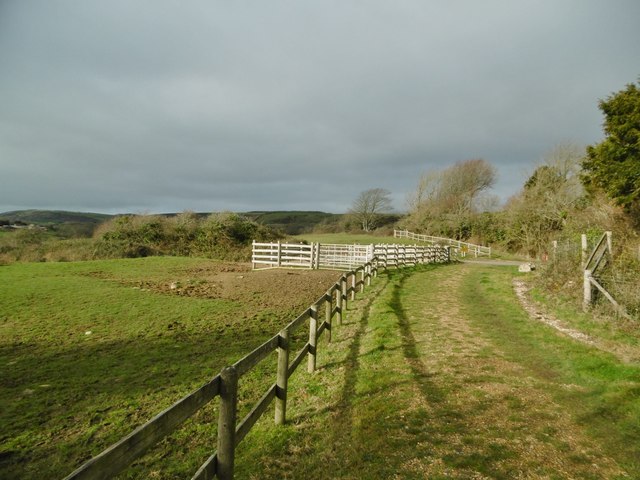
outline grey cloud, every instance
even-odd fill
[[[7,1],[0,6],[0,209],[37,207],[111,211],[137,211],[304,208],[344,211],[360,190],[379,186],[392,190],[398,209],[422,172],[480,156],[497,165],[501,177],[495,191],[504,199],[519,188],[528,171],[555,144],[567,140],[586,145],[602,137],[597,100],[637,79],[640,5],[635,1],[541,1],[507,2],[494,0],[487,2],[254,2],[199,1],[179,4],[173,2]]]

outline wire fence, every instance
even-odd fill
[[[616,244],[614,235],[609,255],[604,255],[598,267],[593,273],[593,278],[624,310],[628,316],[636,320],[640,319],[640,246],[623,238]],[[553,242],[545,269],[547,284],[557,289],[572,290],[575,296],[579,296],[582,288],[582,276],[590,255],[596,248],[601,237],[591,234],[576,238]],[[595,304],[604,304],[608,302],[602,301],[606,296],[596,292],[593,299]]]

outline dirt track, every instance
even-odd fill
[[[491,335],[470,320],[468,307],[461,303],[462,285],[474,265],[462,265],[457,267],[411,276],[406,284],[424,282],[437,283],[439,288],[431,290],[429,295],[407,296],[404,300],[413,342],[419,355],[416,359],[406,359],[413,371],[430,376],[428,385],[416,384],[419,408],[428,409],[432,429],[437,432],[425,458],[417,458],[409,463],[413,474],[419,472],[429,478],[440,476],[460,478],[613,478],[625,475],[616,462],[603,453],[599,448],[572,419],[570,412],[563,411],[546,390],[545,373],[534,374],[505,354],[493,341]],[[456,456],[483,457],[494,461],[484,473],[453,467],[442,460]],[[455,412],[454,428],[442,428],[442,417]],[[433,391],[448,392],[434,402]]]
[[[510,331],[511,314],[523,321],[508,275],[494,279],[495,269],[464,263],[430,271],[398,273],[384,286],[380,285],[381,296],[355,303],[348,317],[352,325],[344,367],[344,383],[335,403],[325,407],[333,412],[329,424],[310,425],[306,437],[313,438],[309,451],[322,460],[297,471],[294,463],[286,476],[280,468],[274,475],[260,478],[300,478],[306,472],[319,479],[393,478],[398,479],[570,479],[631,478],[612,456],[588,432],[588,426],[578,421],[570,406],[558,402],[556,395],[585,395],[584,386],[562,383],[553,369],[504,349],[501,335]],[[506,295],[510,296],[508,308],[499,311],[492,307]],[[464,298],[472,293],[469,289],[484,292],[471,302]],[[484,308],[495,316],[480,314],[480,322],[476,311]],[[326,461],[335,467],[324,471]],[[537,352],[521,351],[535,358]],[[476,275],[482,269],[489,276]]]

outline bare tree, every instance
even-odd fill
[[[428,172],[422,176],[415,191],[408,199],[411,214],[408,223],[418,229],[436,234],[454,235],[459,238],[468,235],[464,231],[469,223],[469,219],[478,209],[478,203],[484,193],[494,185],[496,178],[496,168],[483,159],[473,159],[459,162],[444,170]]]
[[[364,231],[368,232],[376,227],[383,213],[388,213],[391,209],[390,191],[380,188],[375,188],[361,192],[354,201],[349,212],[358,222]]]

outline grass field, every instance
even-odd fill
[[[245,268],[199,258],[153,258],[84,262],[16,264],[0,267],[0,425],[0,478],[59,478],[218,373],[222,367],[240,358],[276,332],[322,294],[338,276],[336,272],[250,272]],[[190,476],[211,453],[215,441],[215,405],[166,441],[140,465],[131,469],[126,476],[144,478],[150,471],[161,470],[166,475]],[[248,392],[263,382],[259,372],[253,381],[250,376],[244,388]],[[243,393],[242,405],[251,402],[250,393]]]
[[[513,291],[514,267],[459,264],[381,274],[367,294],[349,305],[344,325],[335,327],[331,347],[324,337],[319,348],[318,371],[311,375],[300,369],[290,380],[287,426],[274,427],[272,414],[265,415],[238,448],[236,465],[237,479],[500,478],[640,478],[640,365],[571,339],[526,314]],[[2,369],[0,401],[0,473],[1,478],[59,478],[218,372],[223,365],[237,359],[279,329],[297,308],[306,306],[328,287],[335,272],[283,271],[247,272],[232,265],[198,259],[150,258],[133,260],[52,264],[25,264],[0,267],[0,364]],[[125,472],[121,478],[188,478],[216,447],[216,402]],[[273,357],[244,382],[239,395],[241,416],[273,379]],[[639,348],[633,335],[623,328],[602,338],[633,349]],[[279,294],[286,285],[299,285],[295,302],[282,302]],[[581,318],[573,325],[578,328],[594,320]],[[589,334],[598,335],[599,329],[592,325]]]

